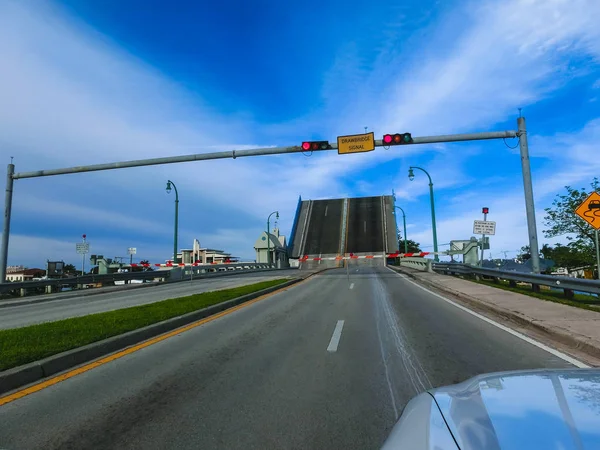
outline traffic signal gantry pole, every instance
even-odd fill
[[[147,166],[179,163],[210,160],[283,154],[301,153],[307,151],[301,146],[288,146],[284,147],[261,148],[245,150],[235,150],[139,160],[135,160],[55,169],[15,173],[15,167],[12,163],[8,165],[5,198],[5,207],[3,225],[3,232],[0,251],[0,282],[5,282],[6,275],[14,180],[100,171]],[[519,137],[520,146],[526,209],[533,273],[539,273],[539,255],[532,186],[527,140],[527,134],[524,117],[519,117],[517,122],[518,130],[447,135],[418,137],[412,137],[412,143],[407,145],[501,139]],[[338,148],[336,143],[330,143],[329,148],[310,151],[332,151]],[[375,147],[389,147],[381,140],[375,140]]]

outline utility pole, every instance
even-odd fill
[[[523,180],[526,211],[529,239],[529,245],[530,249],[533,273],[540,273],[540,263],[537,230],[532,183],[527,137],[526,122],[524,117],[517,118],[519,141]]]
[[[7,173],[5,197],[5,206],[2,237],[0,261],[0,283],[6,283],[6,276],[8,252],[8,248],[10,229],[11,216],[14,178],[13,177],[15,167],[11,160],[11,162],[7,168]]]

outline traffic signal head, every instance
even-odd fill
[[[413,140],[411,134],[412,133],[397,133],[395,134],[385,134],[382,140],[384,145],[397,145],[412,144]]]
[[[484,214],[488,214],[489,212],[489,208],[487,207],[483,207],[482,209],[482,213]]]
[[[325,150],[331,149],[331,146],[328,141],[306,141],[302,142],[302,148],[304,151]]]

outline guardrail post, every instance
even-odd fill
[[[24,288],[20,288],[20,295],[21,297],[25,297],[26,295],[26,289]]]
[[[426,265],[426,270],[427,272],[432,273],[433,271],[432,266],[432,262],[431,260],[427,260]]]
[[[565,298],[569,299],[573,299],[574,297],[574,291],[570,289],[564,289],[564,294]]]
[[[45,293],[48,294],[52,293],[52,285],[47,285],[45,288]]]
[[[517,287],[517,285],[516,281],[512,280],[509,280],[509,286],[515,288]]]
[[[532,291],[538,293],[540,292],[540,285],[536,284],[533,284],[532,282]]]

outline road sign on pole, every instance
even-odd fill
[[[595,229],[600,229],[600,195],[596,192],[592,192],[579,206],[575,211],[578,216],[584,220]]]
[[[600,194],[593,191],[575,211],[578,216],[584,220],[595,229],[595,240],[597,264],[597,269],[598,271],[597,278],[600,279],[600,244],[598,235],[600,227]]]
[[[495,231],[496,223],[495,221],[489,221],[475,220],[474,223],[473,232],[474,234],[491,235],[495,235]]]
[[[343,136],[338,136],[337,140],[338,148],[338,154],[343,154],[365,152],[373,151],[375,148],[374,132],[364,134]]]
[[[136,248],[128,248],[128,253],[130,256],[130,265],[131,265],[133,261],[133,255],[135,255],[137,250]]]
[[[85,273],[85,256],[89,251],[89,244],[86,240],[86,234],[82,235],[83,242],[79,243],[76,243],[76,251],[77,253],[82,255],[82,266],[81,275],[83,276]]]
[[[76,252],[79,254],[84,254],[89,253],[89,243],[85,242],[81,243],[76,243]]]

